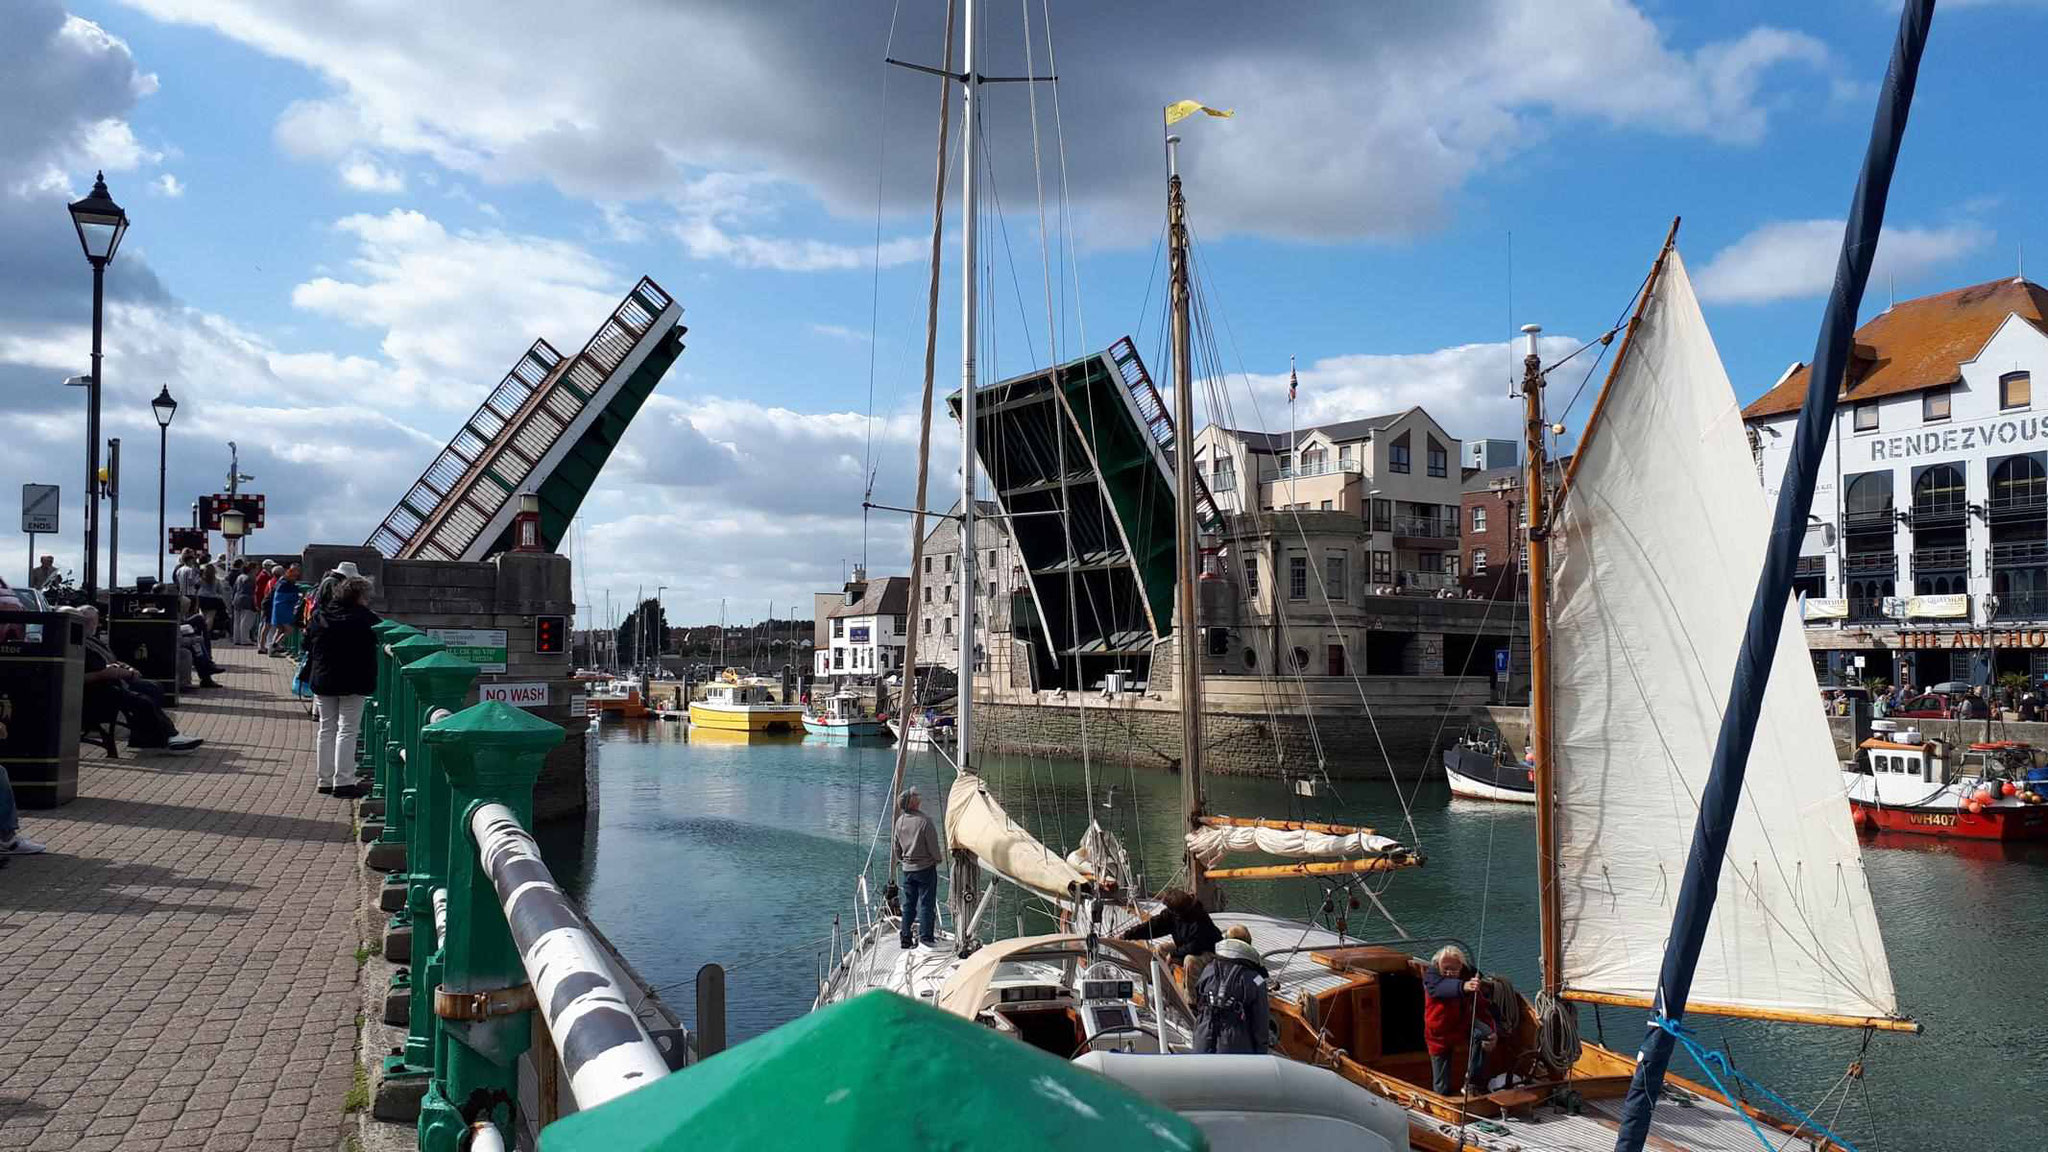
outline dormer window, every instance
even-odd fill
[[[1879,404],[1873,400],[1854,404],[1852,412],[1853,430],[1857,432],[1876,431],[1879,426]]]
[[[1923,421],[1928,422],[1944,421],[1950,418],[1951,410],[1951,398],[1949,386],[1927,389],[1922,395]]]
[[[2000,393],[2000,406],[2002,410],[2030,408],[2031,398],[2030,373],[2024,372],[2013,372],[2002,376],[1999,381]]]

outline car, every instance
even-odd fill
[[[1959,702],[1947,695],[1936,693],[1929,693],[1908,698],[1887,714],[1892,717],[1928,719],[1959,719],[1961,714],[1957,706]]]

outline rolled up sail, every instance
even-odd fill
[[[982,778],[964,773],[957,778],[948,797],[945,826],[950,849],[974,854],[982,866],[1025,888],[1052,899],[1069,899],[1089,882],[1077,869],[1015,822],[988,791]]]
[[[1260,826],[1204,826],[1186,835],[1186,846],[1205,866],[1214,864],[1231,852],[1256,852],[1291,858],[1341,859],[1402,854],[1407,850],[1391,838],[1361,831],[1344,834],[1334,834],[1302,828],[1285,829]]]
[[[1565,991],[1647,1002],[1655,996],[1665,943],[1752,596],[1748,576],[1760,568],[1771,519],[1737,404],[1683,265],[1675,250],[1587,427],[1555,513],[1549,647]],[[1800,620],[1788,601],[1737,818],[1691,996],[1696,1011],[1713,1004],[1736,1014],[1782,1012],[1841,1018],[1897,1016],[1896,996]]]

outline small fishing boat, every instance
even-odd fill
[[[1526,752],[1516,755],[1503,743],[1498,733],[1491,730],[1467,730],[1457,742],[1443,751],[1443,763],[1451,794],[1463,798],[1535,804],[1535,791],[1533,754]]]
[[[2016,741],[1977,742],[1955,755],[1944,741],[1924,739],[1917,729],[1899,730],[1895,721],[1875,721],[1872,736],[1859,745],[1855,759],[1843,767],[1844,787],[1858,827],[1864,829],[1983,840],[2016,841],[2048,839],[2048,806],[2030,775],[2048,759],[2048,754]]]
[[[644,719],[652,715],[636,685],[624,680],[614,680],[602,684],[588,696],[588,706],[592,714],[601,718]]]
[[[743,680],[729,668],[720,680],[707,688],[705,699],[689,703],[689,717],[692,728],[743,732],[802,731],[804,715],[801,706],[776,702],[766,685]]]
[[[957,728],[954,717],[928,712],[911,718],[907,726],[901,717],[891,717],[884,722],[888,731],[898,739],[913,747],[951,747],[956,741]]]
[[[803,717],[803,725],[806,732],[812,735],[846,738],[873,738],[891,735],[891,730],[877,717],[867,714],[863,706],[863,699],[857,692],[841,691],[825,699],[823,711],[806,711]]]

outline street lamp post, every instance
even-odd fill
[[[101,171],[89,196],[67,206],[82,247],[93,270],[93,308],[91,366],[88,405],[88,515],[84,526],[85,540],[84,591],[90,599],[98,588],[99,446],[100,437],[103,288],[105,266],[112,260],[129,225],[125,212],[111,199]]]
[[[167,443],[167,431],[177,409],[177,402],[170,394],[166,383],[151,405],[156,420],[160,428],[159,477],[159,530],[156,544],[159,570],[157,580],[160,585],[164,579],[165,556],[167,552],[167,528],[165,506]]]
[[[121,438],[109,438],[106,445],[105,488],[111,502],[111,517],[107,563],[107,583],[110,588],[119,588],[117,572],[120,495],[121,485],[120,458]]]

